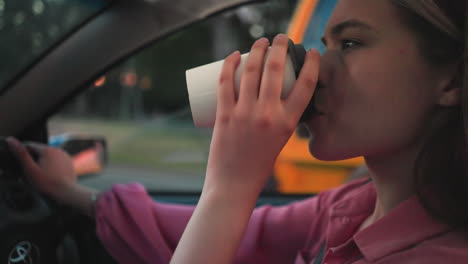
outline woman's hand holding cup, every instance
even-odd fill
[[[219,83],[215,126],[212,140],[204,190],[211,192],[230,192],[240,197],[249,197],[256,198],[270,175],[276,159],[282,149],[294,131],[305,109],[312,97],[317,83],[319,68],[319,53],[315,50],[308,51],[300,74],[290,94],[285,98],[281,99],[284,67],[286,61],[288,45],[288,37],[280,33],[274,40],[268,56],[265,61],[265,55],[269,46],[269,41],[264,38],[259,40],[254,44],[248,57],[244,71],[242,75],[239,96],[235,97],[234,79],[235,71],[240,59],[240,55],[237,51],[226,59],[223,66]]]

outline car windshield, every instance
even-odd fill
[[[104,8],[111,1],[105,0],[28,0],[14,1],[0,0],[0,57],[2,61],[0,64],[0,91],[4,90],[8,83],[37,60],[41,56],[45,54],[49,48],[59,41],[65,38],[68,33]]]

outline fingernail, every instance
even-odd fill
[[[269,43],[269,40],[267,38],[263,37],[264,38],[260,38],[260,39],[256,41],[259,43],[264,44]]]
[[[6,140],[7,143],[12,145],[16,145],[17,144],[17,140],[14,138],[10,136],[11,137],[7,137]]]
[[[241,53],[238,51],[234,51],[236,52],[233,52],[230,56],[234,57],[239,55]]]
[[[308,50],[307,53],[308,55],[309,53],[309,56],[317,54],[317,55],[321,55],[320,54],[317,49],[312,48]]]
[[[16,138],[12,137],[7,137],[6,140],[5,140],[10,148],[10,149],[14,150],[19,147],[20,143],[19,142]]]
[[[283,39],[288,38],[287,35],[283,34],[283,33],[279,34],[275,37],[278,39]]]

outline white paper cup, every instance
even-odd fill
[[[186,79],[191,111],[195,126],[200,127],[213,127],[216,118],[217,96],[219,80],[224,60],[215,62],[191,69],[186,71]],[[305,52],[299,51],[300,54],[296,54],[296,52],[291,50],[291,46],[297,49],[298,45],[294,45],[290,40],[290,51],[288,55],[285,67],[284,74],[283,88],[281,96],[283,98],[287,97],[293,86],[297,77],[296,76],[302,66]],[[236,97],[239,92],[241,76],[249,53],[241,55],[241,60],[235,74],[235,85]],[[268,58],[268,50],[265,57]],[[296,58],[298,55],[303,57]],[[299,48],[304,49],[301,45]]]

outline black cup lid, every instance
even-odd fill
[[[288,47],[288,52],[292,61],[293,66],[296,77],[296,79],[298,78],[300,71],[304,63],[306,52],[305,47],[301,44],[296,44],[290,39],[289,38]]]
[[[303,45],[301,44],[296,44],[290,39],[289,38],[288,48],[288,52],[292,61],[293,67],[295,72],[296,78],[297,79],[302,68],[305,60],[306,51]],[[299,121],[299,123],[305,122],[311,115],[316,114],[314,100],[312,99],[307,106],[304,112]]]

